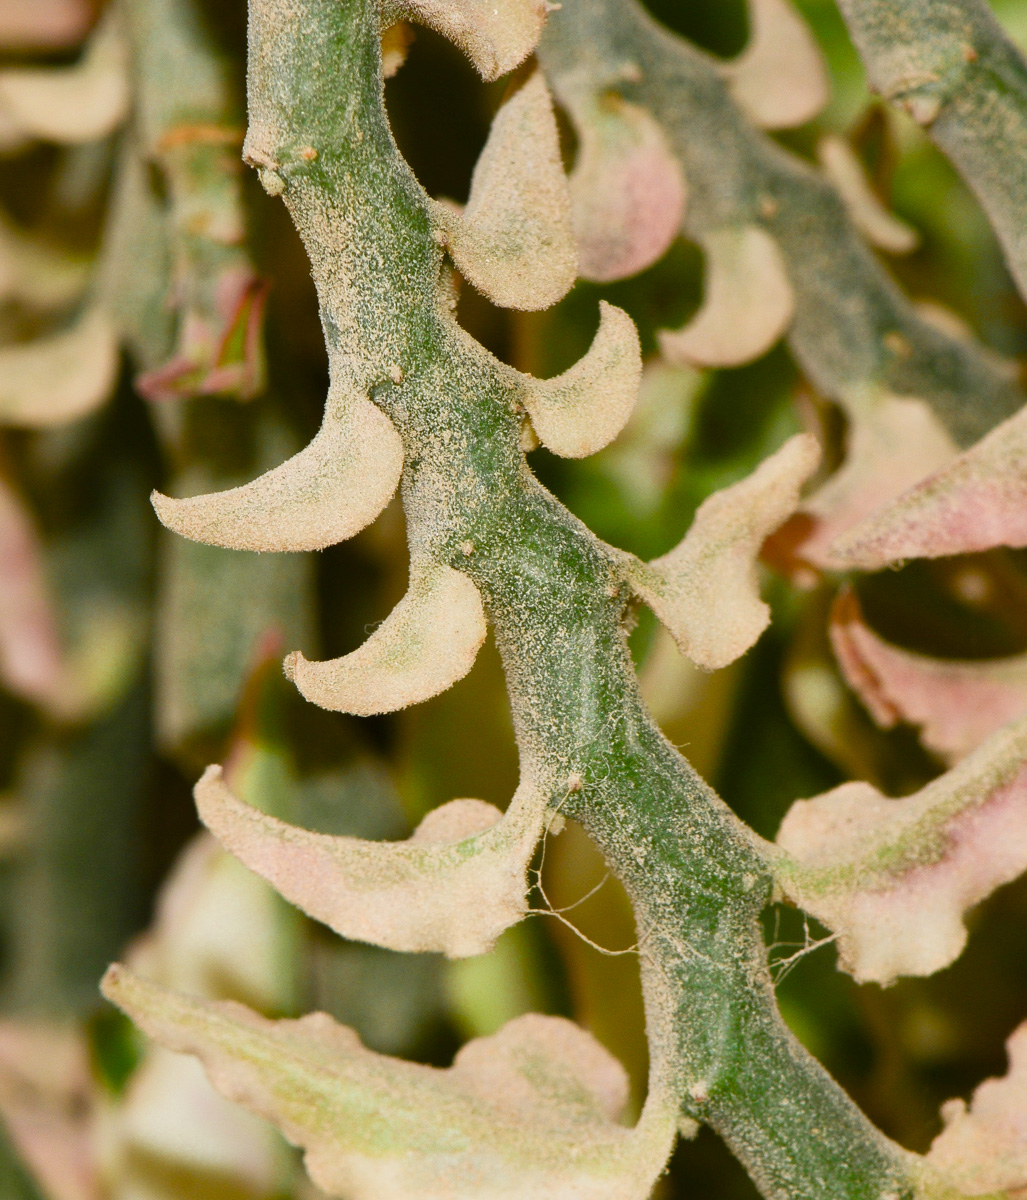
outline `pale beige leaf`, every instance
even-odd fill
[[[501,932],[524,916],[527,866],[542,831],[546,802],[531,785],[523,782],[505,815],[493,806],[477,800],[454,800],[427,815],[409,841],[388,843],[319,834],[278,821],[236,798],[224,783],[219,766],[209,767],[194,789],[200,817],[227,849],[296,905],[343,936],[405,951],[440,951],[456,958],[485,952]]]
[[[849,561],[839,552],[840,542],[850,530],[858,530],[878,510],[888,511],[888,504],[926,476],[950,461],[959,451],[948,433],[925,401],[876,392],[849,398],[845,406],[851,419],[844,463],[803,506],[804,513],[811,518],[811,527],[800,548],[801,558],[825,568],[844,568]]]
[[[58,626],[35,529],[25,505],[0,474],[0,682],[11,692],[36,702],[51,705],[59,701],[65,674]]]
[[[119,366],[118,341],[110,320],[99,307],[89,308],[69,329],[25,343],[10,344],[0,348],[0,424],[28,428],[43,428],[71,421],[94,411],[110,396],[116,382]]]
[[[988,1079],[975,1090],[969,1108],[961,1098],[949,1101],[941,1108],[945,1127],[933,1142],[926,1158],[945,1180],[967,1195],[1006,1192],[1021,1194],[1020,1189],[1027,1189],[1027,1026],[1027,1022],[1016,1029],[1006,1043],[1010,1069],[1004,1077]]]
[[[853,781],[815,798],[796,802],[784,819],[776,841],[784,853],[775,868],[778,883],[786,895],[837,933],[841,965],[860,982],[890,983],[899,975],[930,975],[957,959],[967,940],[962,915],[998,887],[1018,877],[1027,867],[1027,720],[1021,719],[1000,731],[951,770],[909,797],[891,800],[867,783]]]
[[[113,5],[91,37],[80,61],[73,66],[53,68],[10,68],[0,72],[0,107],[5,125],[27,137],[61,143],[78,143],[97,140],[113,132],[127,116],[130,104],[129,55],[127,41]]]
[[[445,205],[436,205],[435,213],[456,267],[469,282],[497,305],[522,310],[546,309],[564,296],[576,280],[577,254],[571,219],[570,195],[561,160],[557,127],[548,90],[540,72],[536,71],[496,114],[487,141],[473,173],[469,200],[462,215]]]
[[[387,619],[358,650],[337,659],[313,663],[296,651],[285,660],[285,671],[306,698],[324,708],[361,715],[392,712],[423,701],[448,689],[469,672],[488,632],[481,597],[471,579],[448,566],[414,561],[408,593]]]
[[[791,128],[813,119],[829,101],[830,87],[826,64],[816,39],[789,0],[749,0],[750,41],[740,55],[722,67],[733,97],[757,124],[770,129]]]
[[[400,0],[397,11],[439,33],[459,46],[486,80],[492,80],[512,70],[533,51],[539,39],[549,5],[543,0]]]
[[[558,377],[543,381],[520,375],[523,387],[520,398],[531,418],[532,424],[542,444],[559,456],[581,459],[600,450],[618,435],[629,418],[638,398],[642,369],[640,342],[634,322],[623,310],[600,300],[600,325],[589,351],[579,362]]]
[[[11,50],[40,49],[56,49],[72,45],[85,35],[92,15],[87,0],[5,0],[0,6],[0,46]]]
[[[579,138],[578,156],[569,180],[573,223],[580,259],[580,275],[600,283],[625,278],[640,272],[661,258],[679,232],[685,211],[687,191],[682,169],[659,125],[646,109],[624,100],[614,93],[570,104]]]
[[[891,254],[900,255],[908,254],[917,248],[920,239],[916,230],[888,210],[871,187],[859,158],[847,140],[836,135],[827,135],[818,143],[818,156],[825,173],[838,191],[853,222],[871,243]]]
[[[277,1123],[289,1139],[306,1150],[306,1170],[327,1195],[358,1200],[645,1200],[665,1163],[675,1136],[675,1105],[652,1095],[640,1122],[633,1130],[616,1122],[627,1096],[623,1068],[587,1034],[567,1020],[530,1014],[509,1023],[495,1035],[468,1043],[447,1070],[405,1062],[366,1051],[353,1031],[318,1013],[295,1021],[270,1022],[237,1005],[203,1002],[165,991],[115,966],[104,980],[104,993],[168,1048],[199,1055],[216,1086],[229,1097]]]
[[[89,261],[62,252],[18,230],[5,219],[0,216],[0,300],[11,300],[41,309],[58,308],[80,297],[88,281]]]
[[[1007,723],[1027,713],[1027,655],[987,660],[945,660],[915,653],[886,642],[865,624],[855,594],[843,591],[832,613],[830,632],[835,655],[848,682],[881,727],[890,728],[900,720],[920,727],[922,744],[950,762],[962,758]]]
[[[101,1200],[104,1196],[95,1162],[93,1125],[92,1084],[88,1049],[83,1031],[70,1024],[35,1022],[7,1018],[0,1022],[0,1118],[23,1160],[49,1200]]]
[[[684,540],[668,554],[647,564],[625,557],[627,574],[632,585],[674,637],[683,653],[698,665],[711,670],[726,666],[752,646],[769,621],[769,609],[759,596],[757,561],[764,540],[795,511],[803,482],[813,473],[819,460],[819,447],[809,434],[796,435],[747,478],[712,495],[702,503]]]
[[[884,506],[831,544],[830,553],[840,566],[875,570],[909,558],[952,556],[1004,546],[1021,548],[1027,545],[1027,407],[997,426],[973,447],[937,466],[933,474],[923,478],[892,503]]]
[[[414,37],[414,30],[406,21],[397,21],[383,31],[381,42],[383,77],[389,79],[396,75],[404,64]]]
[[[678,331],[659,331],[659,344],[664,355],[674,364],[713,367],[738,366],[759,357],[775,344],[791,324],[795,301],[782,253],[773,237],[757,226],[716,229],[705,236],[702,242],[706,257],[705,292],[702,306],[690,322]]]
[[[249,484],[221,492],[175,500],[154,492],[153,503],[160,520],[170,529],[193,540],[228,548],[258,551],[300,551],[321,549],[351,537],[372,522],[385,508],[398,486],[403,464],[403,443],[388,417],[366,397],[349,392],[333,383],[320,431],[305,449]]]

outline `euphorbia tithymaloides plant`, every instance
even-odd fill
[[[647,1101],[635,1126],[624,1124],[625,1073],[587,1033],[564,1019],[527,1015],[465,1046],[446,1070],[380,1056],[323,1014],[273,1023],[238,1005],[187,997],[114,966],[104,991],[159,1042],[198,1055],[222,1092],[279,1124],[326,1193],[347,1198],[644,1198],[662,1173],[676,1137],[712,1125],[766,1195],[794,1200],[1013,1195],[1027,1186],[1027,1064],[1022,1031],[1010,1039],[1010,1073],[946,1112],[947,1126],[923,1158],[881,1135],[784,1026],[777,1010],[759,918],[772,897],[788,897],[835,933],[842,967],[864,982],[935,972],[961,954],[966,909],[1027,868],[1027,723],[1015,698],[995,718],[951,735],[925,707],[933,664],[897,658],[844,607],[834,626],[840,657],[876,715],[898,713],[921,724],[955,765],[915,794],[896,801],[859,782],[795,804],[772,845],[741,823],[657,730],[641,702],[625,636],[633,605],[647,604],[695,664],[715,670],[750,648],[770,618],[758,590],[757,555],[776,530],[797,573],[856,568],[1027,542],[1021,395],[1006,368],[964,336],[915,311],[882,271],[855,230],[900,249],[909,232],[880,209],[844,147],[828,142],[821,157],[838,190],[753,127],[785,128],[812,115],[826,91],[815,47],[784,0],[753,2],[751,43],[735,61],[718,62],[664,31],[632,0],[566,0],[558,12],[535,0],[406,0],[251,0],[247,160],[288,208],[310,255],[332,376],[321,429],[307,449],[248,485],[192,499],[154,498],[161,521],[183,536],[224,548],[283,553],[321,549],[359,532],[401,491],[411,559],[408,595],[358,651],[328,662],[289,655],[285,672],[315,704],[360,716],[394,711],[438,694],[468,673],[490,626],[504,661],[520,756],[521,782],[507,810],[461,798],[432,811],[405,843],[320,835],[283,822],[236,797],[213,765],[195,789],[201,818],[225,847],[305,911],[343,935],[400,951],[479,955],[526,913],[529,862],[559,816],[579,821],[623,883],[635,909],[651,1064]],[[626,312],[603,303],[592,348],[562,376],[539,380],[500,363],[456,323],[456,273],[500,307],[539,311],[559,301],[580,274],[605,281],[631,274],[657,260],[682,228],[706,253],[705,301],[690,324],[661,338],[669,359],[712,366],[745,363],[784,335],[814,385],[843,409],[850,423],[844,465],[803,500],[820,455],[811,435],[795,435],[744,480],[708,498],[679,547],[648,564],[599,540],[534,479],[524,451],[539,442],[559,456],[586,457],[616,437],[633,409],[641,373],[639,338]],[[970,176],[1021,275],[1027,69],[975,0],[847,1],[841,6],[883,92],[904,102]],[[401,20],[421,22],[454,41],[489,80],[517,69],[475,170],[466,207],[430,198],[397,152],[383,106],[383,60],[396,69]],[[579,135],[576,167],[564,176],[553,96]],[[954,722],[982,680],[951,669],[946,676]],[[1018,698],[1016,664],[997,682]]]

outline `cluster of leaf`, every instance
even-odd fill
[[[1027,867],[1027,674],[1020,654],[984,662],[935,657],[888,642],[861,614],[878,570],[912,559],[950,560],[951,591],[985,613],[1022,572],[1025,415],[1017,371],[937,305],[911,304],[866,243],[893,255],[913,252],[919,235],[884,208],[849,140],[824,136],[817,168],[763,133],[809,122],[829,98],[818,45],[786,0],[751,0],[746,48],[724,60],[672,34],[632,0],[568,0],[556,14],[535,1],[413,0],[399,6],[251,0],[248,161],[289,210],[311,257],[331,375],[322,424],[309,446],[248,484],[238,482],[289,453],[292,429],[263,393],[262,286],[250,262],[235,148],[240,136],[223,65],[182,0],[128,0],[108,6],[76,65],[0,75],[0,120],[12,154],[30,139],[106,143],[114,179],[92,268],[10,233],[12,344],[0,352],[0,420],[38,431],[83,418],[112,392],[123,346],[152,413],[168,489],[153,505],[173,531],[153,588],[140,550],[134,604],[87,595],[104,620],[61,613],[60,571],[24,500],[48,503],[33,460],[58,455],[68,476],[95,470],[96,448],[36,433],[3,495],[13,585],[0,598],[4,683],[48,715],[13,771],[12,830],[84,802],[67,746],[145,771],[147,754],[111,753],[110,712],[139,721],[145,642],[153,620],[157,734],[163,751],[189,768],[212,751],[229,754],[195,788],[205,834],[179,864],[150,935],[107,977],[104,991],[167,1049],[199,1055],[219,1091],[279,1125],[322,1190],[341,1197],[645,1197],[657,1185],[677,1135],[705,1121],[721,1134],[767,1196],[1015,1195],[1027,1185],[1023,1027],[1009,1041],[1009,1074],[944,1109],[945,1128],[922,1158],[881,1136],[787,1032],[778,1014],[759,918],[770,900],[786,900],[822,922],[855,980],[882,984],[947,968],[966,946],[965,913]],[[311,952],[264,883],[345,938],[396,951],[481,956],[528,914],[535,857],[570,816],[597,844],[634,906],[649,1045],[648,1099],[631,1127],[625,1071],[595,1039],[563,1018],[527,1014],[467,1043],[445,1070],[382,1056],[325,1015],[268,1022],[297,1003],[290,984]],[[407,841],[371,841],[318,816],[296,747],[283,737],[264,663],[281,641],[309,646],[315,611],[307,552],[353,537],[383,513],[400,487],[411,561],[407,594],[358,650],[320,662],[290,652],[284,669],[302,696],[323,708],[368,717],[431,701],[470,673],[491,626],[507,672],[521,780],[508,808],[461,798],[430,809]],[[67,1047],[58,1072],[22,1018],[5,1029],[10,1096],[0,1110],[53,1195],[174,1195],[183,1171],[264,1196],[293,1186],[281,1144],[218,1099],[187,1059],[152,1050],[114,1101],[96,1094],[78,1026],[42,1035]],[[999,140],[1017,164],[1027,70],[995,22],[971,0],[913,5],[850,0],[841,5],[881,92],[906,104],[978,189],[1018,276],[1018,170],[996,174],[980,143]],[[736,663],[769,625],[757,564],[761,557],[792,585],[784,608],[801,630],[784,681],[796,722],[853,780],[791,805],[772,844],[739,821],[655,729],[637,689],[665,728],[698,733],[694,764],[730,780],[722,714],[741,701]],[[487,80],[520,67],[494,117],[463,204],[427,194],[398,153],[385,112],[382,81],[403,67],[410,21],[454,41]],[[680,446],[699,445],[698,413],[730,426],[708,371],[762,361],[784,337],[803,378],[797,419],[785,411],[683,483]],[[518,316],[519,366],[546,365],[563,332],[579,338],[581,304],[599,298],[599,330],[580,360],[547,380],[505,364],[473,337],[475,294]],[[539,456],[539,467],[583,514],[605,490],[636,554],[600,541],[534,479],[524,452],[584,459],[618,439],[593,466],[568,474]],[[893,800],[883,793],[894,748],[855,713],[826,657],[825,600],[838,590],[827,630],[839,670],[879,727],[917,726],[924,750]],[[679,329],[660,329],[653,297],[685,288],[678,237],[702,249],[702,303]],[[51,890],[63,867],[30,841],[15,876]],[[654,615],[642,669],[637,681],[626,640],[641,603]],[[76,1129],[23,1095],[87,1097]],[[39,963],[13,955],[12,993],[38,984]],[[115,782],[122,831],[139,807],[130,784]],[[84,944],[64,910],[51,919],[54,942]],[[60,947],[15,929],[49,970]],[[21,896],[11,911],[36,923],[46,906]],[[659,525],[679,532],[682,509],[695,517],[671,551]],[[129,929],[97,925],[112,956]],[[122,876],[135,846],[104,846]],[[576,143],[562,150],[555,99]],[[34,1057],[60,1078],[31,1079]],[[75,1151],[49,1162],[55,1138]]]

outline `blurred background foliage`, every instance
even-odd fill
[[[0,474],[26,503],[37,531],[65,645],[89,678],[93,703],[72,716],[0,689],[0,998],[5,1022],[87,1030],[92,1079],[115,1108],[145,1054],[129,1027],[100,1004],[95,985],[104,967],[154,921],[155,897],[198,827],[189,790],[206,762],[229,760],[252,802],[314,828],[369,837],[402,837],[434,805],[467,795],[505,806],[517,783],[516,753],[498,656],[489,644],[469,676],[441,697],[394,716],[358,721],[307,706],[276,669],[283,649],[326,658],[352,650],[405,592],[407,553],[398,503],[354,541],[289,562],[175,543],[151,515],[149,489],[208,491],[281,459],[315,432],[326,387],[326,362],[306,258],[284,210],[244,177],[242,184],[255,271],[270,282],[266,312],[267,394],[244,403],[225,395],[143,400],[124,370],[115,396],[96,414],[45,430],[0,429]],[[506,933],[490,956],[452,963],[351,944],[280,909],[232,929],[274,965],[274,985],[248,1000],[270,1013],[328,1009],[375,1049],[446,1064],[459,1044],[531,1009],[577,1018],[626,1063],[640,1099],[647,1063],[632,920],[625,898],[582,833],[573,826],[544,845],[544,897],[567,921],[540,914]],[[909,792],[941,770],[908,729],[880,730],[844,686],[827,644],[826,619],[837,581],[804,591],[771,577],[774,623],[749,655],[713,676],[687,665],[645,612],[631,637],[645,692],[660,725],[725,799],[759,833],[771,837],[790,803],[849,778],[866,778],[893,794]],[[805,952],[824,932],[783,907],[766,914],[782,1009],[793,1030],[889,1136],[922,1151],[939,1128],[939,1103],[1004,1070],[1003,1040],[1023,1016],[1027,985],[1027,879],[999,891],[972,916],[969,948],[949,970],[882,990],[837,973],[831,946]],[[624,436],[582,463],[532,452],[539,478],[602,538],[649,559],[677,543],[706,495],[743,477],[817,411],[836,447],[840,438],[786,350],[781,347],[741,369],[703,372],[651,365],[641,404]],[[830,62],[834,99],[820,119],[781,140],[809,158],[825,131],[851,139],[882,198],[921,235],[919,249],[887,265],[911,295],[948,304],[994,348],[1022,360],[1027,351],[1027,317],[980,210],[951,167],[913,124],[875,102],[832,0],[799,0]],[[981,658],[1027,651],[1027,559],[998,551],[971,564],[989,586],[966,588],[967,563],[942,559],[855,581],[870,623],[893,642],[942,657]],[[503,360],[546,377],[567,368],[590,344],[600,297],[629,311],[652,358],[657,328],[680,326],[700,303],[702,257],[681,240],[658,265],[609,287],[582,283],[554,310],[528,315],[499,310],[465,287],[458,312],[463,325]],[[462,200],[505,84],[483,84],[455,48],[419,29],[405,65],[386,85],[387,103],[398,144],[429,193]],[[0,162],[0,209],[6,222],[41,233],[70,254],[90,254],[101,234],[117,157],[115,138],[62,149],[36,143],[7,150]],[[289,1171],[255,1181],[175,1167],[165,1146],[133,1192],[107,1161],[104,1195],[150,1197],[300,1194]],[[757,1193],[723,1147],[707,1133],[679,1148],[661,1194],[739,1200]],[[649,0],[654,15],[716,54],[735,54],[748,36],[744,0]],[[244,72],[244,0],[208,0],[205,14],[241,109]],[[0,1192],[5,1197],[64,1196],[28,1172],[7,1138],[0,1140]],[[0,338],[27,339],[42,326],[30,304],[0,303]],[[1027,44],[1027,5],[996,0],[995,10],[1015,39]],[[55,49],[31,61],[71,62],[75,50]],[[231,926],[236,917],[216,907],[202,919]],[[243,994],[242,984],[221,981],[221,994]]]

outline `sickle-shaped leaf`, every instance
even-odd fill
[[[154,492],[153,503],[160,520],[170,529],[193,540],[233,549],[260,551],[299,551],[321,549],[351,537],[373,521],[384,509],[398,486],[403,464],[403,445],[389,418],[368,399],[333,383],[320,431],[304,450],[247,485],[188,499],[173,499]]]
[[[499,110],[473,174],[468,203],[462,215],[443,205],[436,206],[436,213],[456,267],[475,287],[499,306],[525,310],[545,309],[563,297],[576,280],[577,254],[571,219],[570,196],[560,157],[558,132],[549,93],[540,72],[536,72]]]
[[[581,360],[561,375],[545,381],[519,376],[522,388],[520,397],[541,443],[562,457],[581,458],[597,452],[614,439],[624,427],[638,398],[642,369],[640,342],[634,321],[621,309],[600,300],[600,325],[589,351]]]
[[[770,129],[791,128],[813,119],[829,101],[830,87],[826,65],[818,44],[805,22],[788,0],[749,0],[750,41],[741,54],[721,67],[734,98],[757,124]]]
[[[1000,731],[959,764],[912,796],[890,800],[866,782],[849,782],[816,798],[796,802],[784,819],[776,841],[784,853],[775,870],[784,893],[838,934],[841,965],[858,980],[888,984],[899,975],[930,975],[958,958],[966,942],[965,911],[1027,869],[1027,720],[1019,720]]]
[[[817,148],[818,156],[826,174],[839,193],[853,222],[872,244],[892,254],[901,255],[911,253],[919,245],[919,236],[913,228],[887,209],[870,186],[860,160],[848,141],[836,135],[828,135],[821,139]]]
[[[313,663],[297,652],[286,658],[285,671],[307,699],[327,709],[363,715],[396,711],[441,693],[469,673],[488,630],[478,589],[466,575],[447,566],[414,562],[408,593],[393,612],[359,649],[338,659]]]
[[[502,931],[522,918],[526,910],[526,870],[543,826],[546,800],[527,782],[519,788],[506,814],[479,800],[454,800],[429,813],[407,842],[376,842],[316,833],[278,821],[236,798],[224,783],[219,767],[211,766],[198,783],[194,793],[201,818],[227,849],[248,867],[271,882],[284,897],[343,936],[403,951],[440,951],[456,958],[485,952]]]
[[[413,1064],[365,1050],[354,1032],[319,1013],[294,1021],[271,1022],[238,1005],[200,1001],[165,991],[116,965],[104,978],[104,993],[168,1048],[200,1056],[218,1090],[278,1124],[305,1153],[305,1164],[313,1181],[330,1196],[363,1200],[644,1200],[662,1170],[675,1135],[675,1106],[653,1096],[634,1130],[617,1123],[628,1093],[623,1068],[587,1034],[565,1019],[530,1014],[508,1023],[497,1034],[467,1043],[448,1070]]]
[[[645,109],[612,94],[578,101],[568,100],[579,136],[578,158],[569,179],[573,222],[580,258],[580,274],[585,278],[601,282],[622,279],[642,271],[662,257],[680,230],[688,196],[682,169],[659,125]]]
[[[678,331],[659,331],[660,350],[672,363],[712,367],[738,366],[761,356],[777,342],[792,321],[795,299],[781,252],[771,235],[755,225],[714,230],[701,240],[706,256],[705,295],[699,311],[688,324]]]
[[[819,460],[819,447],[809,434],[796,435],[747,478],[710,496],[700,507],[686,536],[672,552],[647,564],[626,558],[626,572],[632,585],[674,637],[683,653],[698,665],[711,670],[726,666],[753,645],[770,620],[769,607],[760,599],[757,560],[764,541],[797,509],[801,484],[813,473]]]
[[[431,28],[459,46],[486,80],[493,80],[512,70],[530,54],[539,40],[548,7],[544,0],[503,0],[502,4],[491,0],[402,0],[397,7],[398,13]]]
[[[855,594],[844,591],[833,609],[830,632],[836,657],[847,680],[880,726],[890,728],[900,720],[920,727],[922,744],[951,762],[963,757],[1010,721],[1027,713],[1027,655],[989,660],[964,661],[944,660],[911,652],[888,643],[865,624]]]

